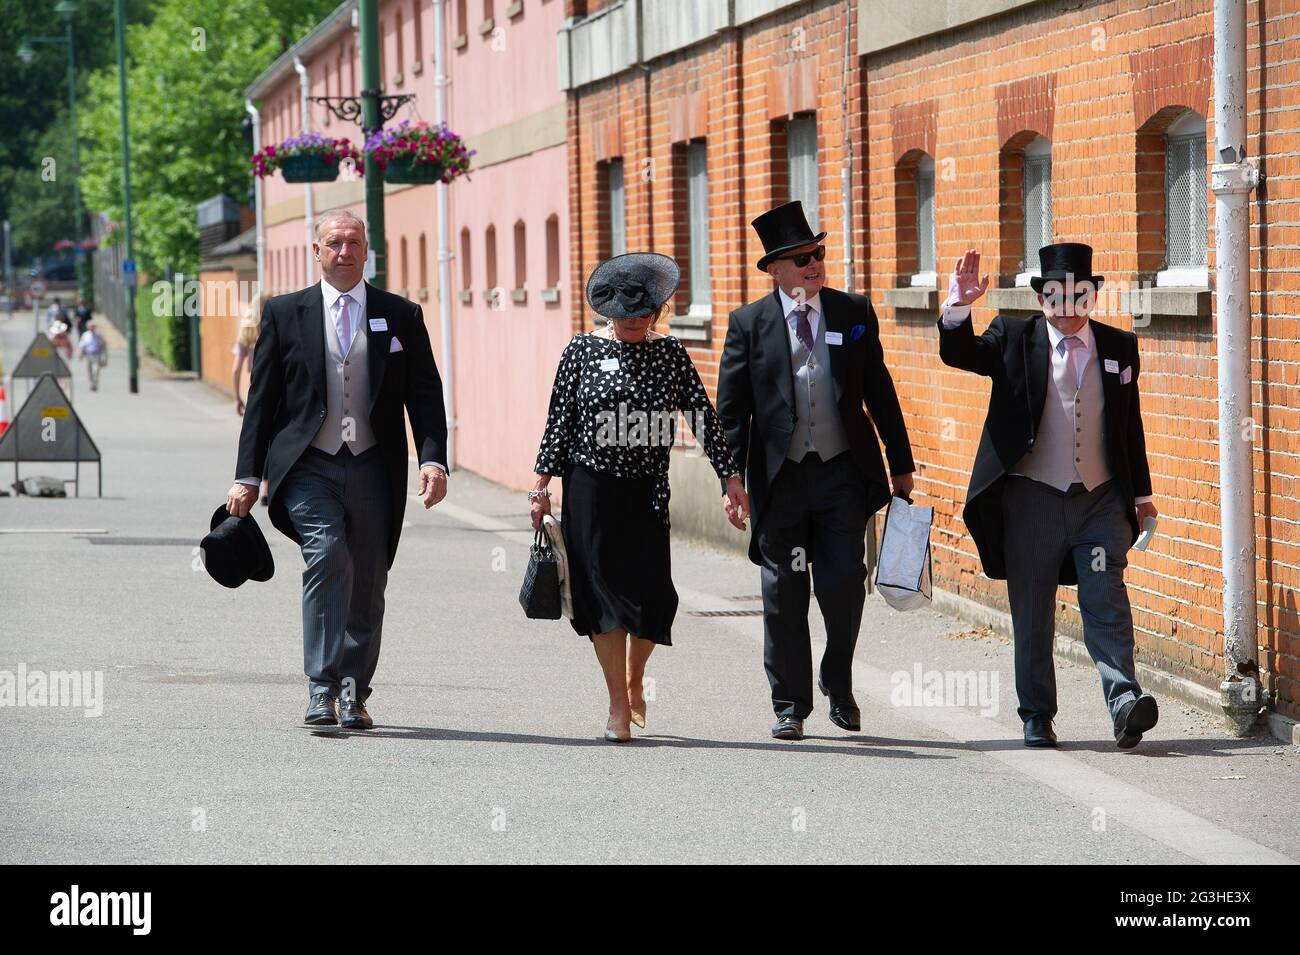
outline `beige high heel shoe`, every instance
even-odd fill
[[[639,729],[644,729],[646,725],[646,704],[643,702],[641,709],[639,710],[634,707],[631,710],[631,723],[636,725]]]
[[[617,729],[614,724],[612,716],[607,721],[604,735],[604,739],[609,742],[626,742],[631,740],[631,733],[630,728],[621,730]]]

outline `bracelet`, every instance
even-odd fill
[[[528,491],[528,499],[530,502],[542,498],[550,499],[551,495],[549,489],[544,488],[539,490],[536,489]]]

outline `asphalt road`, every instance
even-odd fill
[[[1300,861],[1299,755],[1274,739],[1235,740],[1201,712],[1164,700],[1160,725],[1133,753],[1116,751],[1094,671],[1060,666],[1059,751],[1027,751],[1020,744],[1009,643],[929,610],[899,615],[869,596],[856,660],[855,681],[865,727],[859,735],[838,731],[818,708],[801,743],[774,742],[761,647],[757,570],[741,557],[674,542],[674,576],[683,600],[671,647],[654,653],[648,728],[624,747],[602,742],[606,696],[591,646],[564,622],[527,622],[516,603],[530,533],[524,498],[465,472],[453,474],[447,503],[427,512],[413,502],[388,591],[385,642],[371,708],[378,725],[372,732],[313,731],[299,724],[306,699],[299,624],[300,555],[260,514],[277,563],[274,579],[229,592],[211,581],[196,562],[197,544],[231,480],[239,422],[229,401],[202,384],[145,369],[138,396],[127,394],[125,356],[118,348],[95,394],[78,368],[75,407],[105,457],[104,498],[95,498],[93,466],[79,499],[0,498],[0,676],[72,670],[103,674],[102,714],[86,716],[84,706],[0,706],[0,862],[784,862],[1254,863]],[[967,707],[907,690],[920,670],[922,690],[933,674],[969,674],[984,692]],[[0,317],[0,350],[8,370],[31,339],[31,316]],[[71,466],[49,465],[23,473],[71,474]]]

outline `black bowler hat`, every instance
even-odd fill
[[[828,234],[824,231],[814,235],[807,221],[801,201],[795,200],[776,207],[756,218],[751,224],[758,234],[764,246],[765,254],[757,261],[758,270],[766,270],[767,265],[775,258],[789,250],[821,241]]]
[[[272,554],[259,526],[251,515],[241,518],[231,515],[223,503],[212,515],[209,534],[200,543],[204,558],[204,566],[213,579],[225,587],[235,588],[250,579],[262,582],[269,580],[274,572]]]
[[[586,287],[586,299],[592,309],[604,317],[616,320],[642,317],[657,312],[672,296],[680,282],[680,268],[673,258],[657,253],[635,252],[619,255],[598,264],[589,277]]]
[[[1100,290],[1105,278],[1092,273],[1093,247],[1082,243],[1058,243],[1043,247],[1039,250],[1040,276],[1031,276],[1030,283],[1034,291],[1041,293],[1048,282],[1071,283],[1075,285],[1087,283]]]

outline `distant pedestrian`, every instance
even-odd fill
[[[78,339],[84,334],[92,317],[92,313],[90,308],[83,297],[79,296],[77,302],[74,314],[76,322],[75,328]]]
[[[79,356],[85,360],[92,391],[97,391],[99,381],[100,371],[107,362],[107,344],[102,335],[98,332],[95,321],[91,319],[86,325],[85,329],[79,338],[78,347]]]
[[[46,314],[47,327],[52,329],[54,325],[60,322],[66,322],[67,316],[59,298],[55,297],[47,309]]]
[[[49,333],[50,339],[56,350],[62,354],[67,361],[72,361],[73,348],[70,337],[68,324],[63,321],[56,321],[50,326]]]
[[[239,416],[244,416],[245,404],[241,397],[241,381],[244,368],[246,364],[251,368],[254,351],[259,334],[260,327],[259,320],[265,297],[264,293],[259,292],[252,299],[242,318],[232,352],[235,357],[232,381],[232,387],[236,400],[236,411]],[[269,506],[268,482],[263,480],[261,484],[261,506]]]

